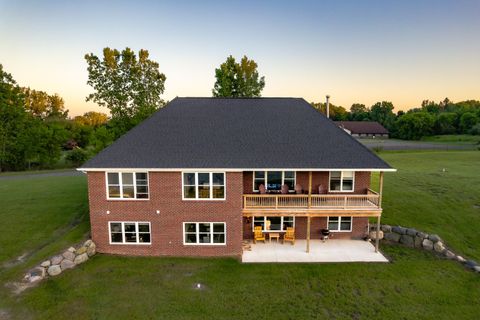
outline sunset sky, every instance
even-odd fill
[[[214,69],[231,54],[238,58],[245,54],[258,62],[260,74],[266,77],[266,85],[262,96],[285,96],[302,97],[309,101],[323,101],[326,94],[330,94],[332,103],[348,108],[355,102],[371,105],[380,100],[392,101],[398,110],[419,106],[423,98],[438,101],[446,97],[454,101],[480,98],[480,1],[446,1],[436,0],[414,1],[242,1],[176,1],[157,3],[145,1],[10,1],[0,0],[0,61],[6,71],[12,74],[20,85],[62,95],[72,116],[91,110],[108,111],[84,100],[91,89],[87,84],[87,66],[83,55],[92,52],[100,56],[103,47],[122,49],[127,46],[135,50],[148,49],[153,60],[159,62],[161,70],[167,77],[164,99],[172,99],[176,96],[210,96],[214,81]]]

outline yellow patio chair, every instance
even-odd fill
[[[292,242],[292,246],[293,245],[295,244],[295,232],[293,227],[287,227],[287,229],[283,239],[283,242],[288,241]]]
[[[266,238],[262,231],[262,226],[255,226],[254,229],[254,243],[256,243],[256,241],[263,241],[265,243]]]

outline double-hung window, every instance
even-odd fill
[[[280,191],[283,184],[287,185],[290,192],[293,192],[295,189],[295,179],[296,175],[295,171],[254,171],[253,186],[253,191],[259,191],[259,186],[263,184],[267,190],[276,191]]]
[[[331,231],[342,232],[348,232],[352,231],[352,217],[342,216],[341,217],[337,216],[330,216],[332,217],[328,217],[328,229]]]
[[[352,171],[331,171],[330,174],[329,191],[334,192],[353,192],[354,190],[354,172]]]
[[[288,227],[294,227],[294,217],[284,216],[279,217],[271,216],[272,217],[266,216],[261,216],[259,217],[254,217],[253,225],[252,228],[254,229],[255,226],[261,226],[263,231],[286,231]]]
[[[107,183],[108,199],[149,199],[148,180],[148,172],[108,172],[106,177]]]
[[[151,244],[151,235],[150,222],[109,222],[110,240],[110,244]]]
[[[184,244],[189,245],[221,245],[226,243],[226,237],[225,222],[186,222],[183,224],[184,238]]]
[[[208,200],[225,200],[225,173],[221,172],[184,172],[182,177],[183,187],[183,199]]]

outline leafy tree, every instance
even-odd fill
[[[478,123],[472,127],[469,133],[473,135],[480,135],[480,123]]]
[[[124,133],[148,117],[159,108],[163,106],[164,102],[160,97],[165,88],[166,76],[159,71],[159,63],[149,59],[149,54],[147,50],[139,50],[138,57],[129,47],[120,52],[116,49],[104,48],[102,60],[92,53],[85,55],[88,66],[89,77],[87,83],[96,91],[86,97],[86,101],[92,101],[110,110],[112,126],[117,137]]]
[[[98,112],[91,111],[85,113],[81,116],[77,116],[74,118],[74,122],[78,123],[80,125],[85,126],[98,127],[98,126],[106,124],[108,120],[107,114]]]
[[[427,135],[431,135],[433,131],[434,122],[435,122],[434,116],[426,112],[413,112],[411,113],[407,113],[398,118],[396,122],[395,129],[396,136],[402,139],[409,140],[418,140],[422,137]]]
[[[343,121],[348,120],[348,113],[345,108],[341,106],[337,106],[330,103],[329,106],[329,117],[334,121]],[[311,102],[312,107],[313,107],[323,114],[326,115],[326,103],[319,103]]]
[[[438,115],[435,121],[434,130],[436,134],[454,134],[457,130],[457,122],[458,117],[456,113],[450,112],[443,112]]]
[[[370,119],[378,122],[388,129],[392,129],[394,124],[395,118],[393,111],[394,107],[391,102],[384,101],[382,102],[378,102],[371,106],[370,111]]]
[[[464,133],[469,133],[469,132],[473,126],[477,124],[479,121],[479,119],[475,113],[471,112],[465,112],[460,118],[460,124],[459,122],[461,132]]]
[[[48,95],[46,92],[34,90],[29,88],[22,88],[24,95],[25,106],[26,110],[34,116],[42,119],[51,118],[59,118],[66,119],[68,115],[69,110],[65,110],[64,100],[57,94],[52,95]]]
[[[0,171],[18,169],[24,165],[26,157],[25,150],[26,139],[33,136],[28,135],[27,116],[24,107],[23,93],[11,75],[3,70],[3,67],[0,63]]]
[[[106,147],[113,142],[114,138],[113,134],[111,130],[108,130],[106,126],[101,126],[97,128],[91,133],[90,140],[89,139],[90,146],[93,150],[94,155],[95,154],[102,150]]]
[[[350,120],[355,121],[365,121],[369,120],[369,109],[363,104],[355,103],[351,105],[350,112]]]
[[[79,166],[83,164],[89,157],[89,155],[87,151],[81,148],[75,148],[68,153],[66,157],[66,160],[70,161],[74,166]]]
[[[214,97],[260,97],[265,84],[265,80],[264,76],[260,77],[257,70],[258,64],[253,60],[249,60],[246,55],[241,59],[240,64],[236,62],[234,57],[230,55],[225,62],[221,64],[219,68],[215,69],[215,73],[216,81],[212,93]]]

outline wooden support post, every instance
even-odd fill
[[[381,216],[378,216],[377,219],[376,235],[375,246],[375,252],[378,252],[379,248],[379,236],[380,226],[380,222]]]
[[[379,196],[378,207],[381,208],[382,204],[383,187],[384,171],[380,172],[379,183]]]
[[[312,171],[310,171],[309,174],[308,191],[308,208],[312,207],[311,206],[311,202],[312,186]]]
[[[306,252],[309,253],[310,249],[310,230],[311,218],[309,215],[307,218],[307,237]]]

